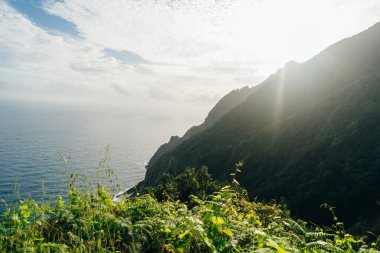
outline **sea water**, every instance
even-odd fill
[[[99,163],[105,156],[105,148],[109,146],[110,165],[123,188],[131,187],[143,179],[146,171],[145,167],[150,158],[161,144],[168,141],[171,135],[182,134],[199,119],[187,118],[155,113],[149,113],[133,110],[129,107],[117,106],[110,108],[101,106],[56,104],[52,103],[20,102],[0,101],[0,198],[10,203],[16,201],[19,197],[24,198],[30,196],[38,198],[42,195],[46,197],[53,196],[62,192],[66,185],[64,181],[66,168],[77,173],[87,175],[92,179],[96,176],[99,169]],[[62,155],[68,160],[67,164],[61,160]]]

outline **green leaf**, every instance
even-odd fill
[[[232,231],[228,229],[224,229],[222,232],[230,237],[233,237],[233,232]]]
[[[21,215],[26,219],[28,219],[32,213],[32,210],[30,210],[28,205],[26,204],[20,206]]]
[[[186,231],[182,233],[179,235],[178,236],[179,239],[181,239],[185,237],[186,235],[190,233],[189,229],[188,231],[187,229]]]
[[[211,220],[213,224],[217,225],[221,225],[225,223],[223,219],[223,218],[215,216],[211,218]]]
[[[273,248],[277,250],[278,253],[288,253],[288,251],[287,251],[282,247],[277,244],[277,243],[272,240],[270,240],[265,244],[268,246]]]

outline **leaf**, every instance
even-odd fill
[[[256,230],[253,232],[257,235],[264,236],[266,236],[266,233],[262,231],[258,230]]]
[[[30,210],[28,205],[26,204],[20,206],[21,215],[26,219],[28,219],[32,213],[32,211]]]
[[[233,232],[231,230],[227,229],[226,229],[222,231],[224,232],[223,233],[229,236],[229,237],[233,237]]]
[[[16,222],[20,221],[19,220],[19,216],[17,214],[13,214],[12,216],[12,220]]]
[[[215,216],[213,216],[211,220],[213,224],[217,225],[221,225],[225,223],[223,219],[223,218]]]
[[[165,227],[167,228],[163,229],[160,229],[160,232],[168,233],[172,233],[171,232],[170,228]]]
[[[182,233],[179,235],[178,236],[179,239],[181,239],[185,237],[186,235],[190,233],[189,229],[188,231],[187,229],[186,231]]]
[[[63,200],[61,196],[59,196],[58,199],[58,204],[59,206],[63,206],[65,203],[65,201]]]
[[[278,245],[275,241],[271,240],[270,240],[265,244],[268,246],[273,248],[277,250],[278,253],[286,253],[289,251],[287,251],[283,248]]]

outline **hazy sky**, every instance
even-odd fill
[[[229,91],[247,85],[255,85],[290,60],[304,61],[334,42],[362,31],[380,20],[380,0],[193,0],[13,0],[0,0],[0,95],[44,99],[126,101],[132,103],[166,104],[179,108],[185,104],[192,105],[206,112],[223,95]]]

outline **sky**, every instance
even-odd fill
[[[216,102],[229,91],[245,86],[255,86],[290,60],[303,62],[333,43],[366,29],[380,20],[380,0],[179,0],[0,0],[0,97],[9,98],[63,101],[67,102],[84,101],[107,103],[121,103],[127,106],[148,106],[182,111],[186,110],[205,115]]]

